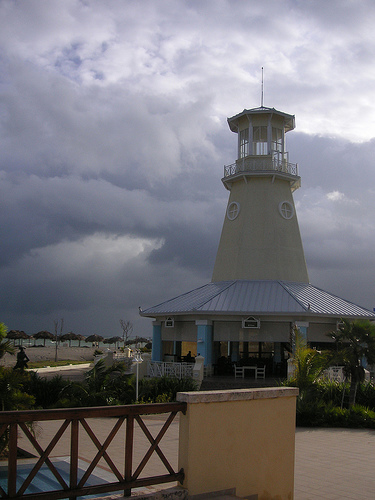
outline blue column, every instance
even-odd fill
[[[213,357],[212,321],[206,320],[196,320],[197,330],[197,355],[200,354],[204,359],[204,366],[211,365]]]
[[[153,324],[153,331],[152,352],[152,361],[163,361],[162,357],[163,357],[162,343],[161,334],[161,322],[154,321]]]
[[[274,345],[274,363],[281,363],[282,359],[281,358],[281,343],[279,342],[275,342]]]
[[[233,362],[237,362],[240,360],[239,343],[238,341],[232,341],[234,342],[230,342],[231,348],[231,361]]]

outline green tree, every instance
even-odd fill
[[[7,331],[7,327],[3,324],[5,323],[0,323],[0,360],[7,353],[14,355],[15,351],[14,347],[8,339],[6,339]]]
[[[102,405],[111,404],[129,404],[135,401],[135,391],[134,376],[127,375],[127,366],[124,362],[114,363],[112,366],[106,367],[103,360],[99,360],[91,370],[87,372],[85,383],[89,394],[97,400],[96,404],[94,400],[94,404]]]
[[[307,391],[312,387],[322,374],[327,365],[327,358],[319,351],[312,349],[308,346],[307,341],[296,327],[294,331],[295,346],[292,361],[294,368],[294,372],[287,384],[298,387],[302,391]]]
[[[0,411],[19,410],[25,410],[33,408],[35,401],[34,396],[27,394],[24,390],[24,385],[29,375],[9,368],[0,367]],[[0,435],[0,453],[7,449],[9,438],[9,427]]]
[[[375,363],[375,325],[368,320],[361,320],[349,321],[343,318],[338,329],[327,334],[333,339],[336,345],[336,350],[331,357],[331,362],[344,366],[344,372],[346,377],[350,378],[349,405],[351,407],[355,404],[358,384],[364,381],[365,375],[365,371],[362,365],[362,359],[366,358],[368,363],[371,365]]]

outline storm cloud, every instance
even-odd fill
[[[264,66],[264,104],[295,115],[297,128],[286,137],[291,162],[298,162],[303,186],[294,194],[311,283],[368,308],[375,306],[374,288],[375,140],[375,71],[374,6],[371,0],[361,2],[277,0],[239,2],[234,0],[181,1],[167,0],[154,1],[30,0],[23,2],[4,0],[0,3],[0,234],[0,319],[10,328],[32,332],[53,328],[53,319],[64,317],[65,329],[85,334],[119,335],[119,318],[133,321],[136,335],[151,335],[150,321],[138,317],[138,306],[147,307],[210,281],[228,195],[222,184],[223,166],[236,160],[236,136],[229,130],[225,118],[261,104],[261,70]]]

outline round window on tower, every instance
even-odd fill
[[[287,220],[293,218],[294,214],[294,206],[288,201],[284,201],[279,204],[279,211],[282,217]]]
[[[227,210],[227,216],[229,220],[233,220],[236,219],[239,214],[240,210],[240,204],[237,202],[232,202],[228,205]]]

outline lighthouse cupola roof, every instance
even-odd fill
[[[231,131],[238,133],[241,128],[241,124],[244,123],[246,126],[246,121],[251,122],[253,118],[257,116],[272,120],[272,117],[275,122],[281,124],[282,121],[285,132],[295,129],[295,116],[279,111],[274,108],[272,108],[261,106],[261,107],[249,109],[245,109],[240,113],[234,116],[227,119]]]

